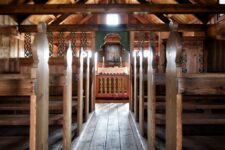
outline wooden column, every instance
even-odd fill
[[[167,42],[166,51],[167,57],[166,78],[166,150],[181,150],[182,148],[182,117],[181,119],[182,111],[182,101],[178,95],[177,96],[178,91],[177,86],[177,72],[180,72],[180,67],[177,68],[176,64],[180,63],[181,59],[180,59],[182,47],[181,42],[181,38],[178,32],[177,31],[177,25],[172,23],[170,23],[171,31]]]
[[[130,103],[129,107],[131,111],[134,111],[134,105],[133,88],[132,79],[133,77],[131,76],[135,75],[131,73],[133,73],[133,68],[131,67],[131,63],[132,53],[130,53],[129,56],[129,76],[130,88],[129,103],[130,101],[129,105]],[[130,52],[135,52],[133,51],[134,49],[134,41],[133,43],[134,39],[134,32],[132,31],[130,31]]]
[[[147,83],[148,93],[147,91],[148,99],[148,107],[147,111],[148,113],[147,117],[148,125],[147,130],[148,128],[148,149],[151,150],[155,150],[156,140],[156,105],[156,92],[155,94],[156,87],[155,85],[153,75],[154,77],[153,62],[154,57],[153,54],[153,50],[150,46],[148,58],[148,65],[147,74],[148,72],[147,79]]]
[[[36,144],[37,146],[36,139],[36,131],[37,133],[36,129],[37,117],[37,111],[36,107],[37,103],[37,96],[38,92],[36,86],[37,88],[37,70],[38,60],[37,53],[37,49],[33,49],[33,51],[32,51],[34,63],[31,69],[31,79],[35,80],[34,81],[35,88],[34,86],[33,91],[33,93],[30,98],[30,125],[29,142],[30,143],[29,146],[30,150],[36,150]]]
[[[159,38],[158,42],[159,46],[159,63],[158,70],[159,68],[159,73],[165,73],[166,58],[165,48],[164,47],[161,41],[161,34],[159,31]]]
[[[139,61],[140,66],[139,71],[139,118],[140,132],[142,136],[144,133],[144,93],[143,89],[144,91],[143,84],[143,50],[142,50],[138,53],[140,53],[139,59],[140,63]]]
[[[31,116],[30,121],[30,149],[33,150],[47,150],[48,148],[48,140],[49,108],[49,66],[48,68],[49,51],[48,42],[46,32],[46,24],[42,23],[41,22],[38,26],[38,32],[35,37],[34,41],[33,50],[34,66],[33,66],[31,74],[32,78],[36,78],[34,90],[35,94],[31,96],[30,113]]]
[[[82,129],[83,117],[83,49],[82,47],[80,51],[79,62],[79,74],[78,89],[78,106],[77,110],[78,108],[77,121],[77,126],[78,134],[80,134]]]
[[[71,143],[72,137],[71,139],[72,125],[72,58],[73,60],[72,55],[71,44],[70,42],[65,59],[65,66],[66,66],[64,71],[64,75],[65,79],[63,91],[63,149],[66,150],[70,150],[71,148]]]
[[[134,76],[133,71],[133,69],[130,65],[129,69],[130,67],[129,77],[128,81],[129,79],[129,81],[125,83],[130,83],[129,87],[130,85],[130,89],[129,100],[130,102],[130,111],[132,111],[133,113],[134,109],[134,100],[133,91],[134,93],[133,88],[133,74]],[[128,87],[126,85],[125,88],[127,92]]]
[[[137,105],[137,89],[138,91],[137,86],[137,55],[135,51],[134,53],[134,69],[133,67],[134,73],[134,89],[133,87],[134,94],[134,98],[133,96],[134,100],[134,115],[136,122],[138,117],[137,114],[138,116],[137,110],[138,112]]]
[[[92,110],[90,111],[94,111],[95,110],[95,106],[96,92],[96,79],[97,63],[97,52],[95,55],[95,39],[96,41],[95,36],[95,32],[92,32],[92,53],[94,54],[92,58],[92,65],[93,63],[92,67],[93,65],[92,72],[92,80],[91,89],[92,87],[91,94],[92,92],[91,101],[91,108]]]
[[[86,95],[85,93],[86,98],[85,101],[86,99],[85,106],[86,104],[85,109],[85,120],[87,120],[89,115],[89,105],[90,99],[89,101],[90,90],[90,86],[89,88],[90,84],[90,57],[88,53],[87,58],[87,62],[86,77]]]

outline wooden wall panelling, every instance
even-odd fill
[[[225,58],[224,60],[225,52],[225,42],[224,40],[220,40],[214,39],[210,38],[212,39],[207,39],[206,46],[208,54],[207,63],[208,61],[208,68],[207,66],[208,72],[223,72],[224,74],[225,70]]]
[[[48,65],[49,51],[47,38],[46,31],[46,24],[42,23],[41,22],[38,26],[38,30],[39,32],[37,33],[34,41],[33,50],[34,65],[32,69],[31,75],[34,80],[36,77],[36,82],[34,88],[34,90],[35,94],[31,96],[30,115],[30,149],[33,150],[38,149],[47,150],[48,148],[48,135],[49,113],[49,88],[48,90],[49,84],[49,69]]]
[[[63,149],[66,150],[70,150],[71,148],[71,143],[72,139],[71,135],[72,131],[72,94],[72,56],[73,58],[71,47],[71,43],[69,43],[69,47],[67,50],[67,52],[65,56],[64,54],[65,61],[64,78],[65,78],[63,90]]]
[[[171,29],[168,41],[167,40],[166,51],[167,56],[166,79],[166,150],[181,150],[182,148],[182,120],[181,116],[182,110],[182,101],[181,97],[177,94],[177,82],[176,80],[177,76],[177,72],[180,72],[180,66],[179,66],[177,71],[176,63],[180,63],[181,59],[180,60],[182,47],[181,42],[181,38],[179,34],[176,29],[177,24],[171,23]]]
[[[153,69],[153,61],[154,57],[153,55],[154,53],[152,48],[150,47],[148,58],[148,62],[147,77],[147,85],[148,89],[147,96],[148,100],[147,115],[147,128],[148,134],[147,132],[148,138],[148,149],[153,150],[155,150],[156,142],[156,107],[156,95],[155,93],[156,87],[153,76],[154,76],[155,69]]]
[[[4,34],[0,34],[0,58],[9,58],[10,56],[10,35]]]

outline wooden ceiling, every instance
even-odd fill
[[[16,5],[23,4],[110,4],[148,4],[146,3],[155,4],[211,4],[217,4],[217,0],[32,0],[0,0],[0,4]],[[17,15],[12,17],[18,24],[25,25],[29,25],[36,24],[39,22],[45,22],[51,25],[55,25],[78,24],[91,24],[95,23],[99,24],[99,18],[98,14],[53,14],[51,15]],[[128,24],[133,21],[129,21],[135,19],[137,23],[146,24],[160,24],[169,23],[170,20],[173,20],[181,24],[188,24],[192,23],[197,24],[206,24],[208,21],[210,16],[206,14],[203,15],[199,14],[135,14],[131,16],[126,14],[126,16],[123,15],[123,19],[129,20],[124,24]]]

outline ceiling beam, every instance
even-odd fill
[[[0,5],[0,15],[8,15],[29,14],[65,14],[90,13],[147,13],[145,14],[150,13],[154,14],[156,13],[160,14],[164,13],[175,14],[183,14],[204,13],[225,13],[225,5],[211,5],[189,4],[181,4],[183,5],[175,4],[110,4],[112,5],[104,4],[34,4],[32,5]]]
[[[86,24],[88,25],[51,25],[47,26],[47,31],[52,32],[73,32],[90,31],[88,32],[95,31],[169,31],[169,25],[167,24],[145,24],[147,25],[141,24],[128,24],[130,25],[123,24],[116,27],[110,27],[106,25],[100,24],[102,25],[92,25]],[[203,31],[207,30],[205,25],[197,24],[179,24],[178,29],[180,31],[190,31],[194,32]],[[37,26],[35,25],[20,25],[19,28],[19,32],[37,32]]]
[[[111,5],[105,4],[34,4],[32,5],[0,5],[0,15],[5,15],[32,14],[63,14],[92,13],[147,13],[145,14],[150,13],[154,14],[156,13],[160,14],[164,13],[175,14],[181,14],[202,13],[225,13],[225,5],[217,5],[219,4],[211,5],[187,4],[181,4],[183,5],[175,4],[121,4],[109,4]]]

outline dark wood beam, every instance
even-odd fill
[[[79,25],[75,24],[77,25],[50,25],[46,28],[50,32],[64,32],[68,31],[69,32],[88,31],[169,31],[169,25],[167,24],[145,24],[147,25],[141,24],[131,24],[127,25],[123,24],[115,27],[111,27],[106,25]],[[179,28],[178,26],[179,31],[188,31],[199,32],[207,30],[205,25],[197,24],[179,24]],[[22,32],[37,32],[37,29],[36,25],[20,25],[19,27],[19,31]]]
[[[149,14],[147,13],[156,14],[154,13],[163,14],[167,13],[172,14],[183,14],[204,13],[225,13],[225,5],[214,5],[184,4],[181,5],[177,4],[122,4],[110,4],[112,5],[104,4],[50,4],[35,4],[33,5],[0,5],[0,15],[5,15],[32,14],[67,14],[88,13],[140,13],[144,13]]]
[[[68,17],[71,15],[69,14],[63,14],[50,23],[52,25],[58,25]]]
[[[10,17],[14,18],[12,19],[15,21],[19,24],[20,24],[29,16],[27,15],[23,16],[25,15],[20,15],[18,16],[14,15]],[[14,0],[8,5],[16,5],[25,4],[29,2],[29,0]]]

